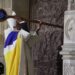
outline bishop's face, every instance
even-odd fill
[[[14,25],[15,27],[17,23],[16,20],[17,19],[12,18],[8,18],[10,19],[7,19],[8,24],[11,29],[13,30],[14,29]]]

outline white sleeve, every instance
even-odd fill
[[[31,35],[27,42],[28,45],[31,49],[38,41],[39,43],[39,37],[36,32],[30,32],[30,36]]]
[[[30,33],[22,29],[19,31],[19,34],[21,37],[25,39],[26,42],[30,37]]]
[[[19,34],[25,42],[31,46],[32,46],[36,43],[35,42],[39,41],[39,36],[35,33],[37,32],[30,32],[30,33],[22,29],[19,31]]]

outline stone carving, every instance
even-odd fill
[[[75,43],[75,10],[71,11],[65,11],[64,20],[64,43]]]
[[[68,39],[74,41],[75,41],[75,19],[73,18],[69,18],[71,19],[68,19],[65,25],[65,33]]]

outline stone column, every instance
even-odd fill
[[[62,51],[59,53],[62,55],[63,63],[63,75],[75,75],[75,10],[70,10],[72,9],[65,11],[64,18],[64,38],[63,42]],[[71,7],[67,8],[69,9]],[[72,0],[68,0],[70,1]],[[69,6],[71,5],[67,5]]]

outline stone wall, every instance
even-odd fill
[[[33,56],[34,62],[35,75],[62,75],[62,63],[61,56],[59,54],[60,49],[61,51],[60,46],[62,45],[63,33],[63,29],[51,27],[52,26],[43,26],[45,25],[41,26],[40,30],[39,31],[39,35],[38,33],[40,40],[38,43],[37,41],[35,45],[32,49]],[[57,25],[55,24],[62,26],[64,26],[64,12],[67,8],[67,0],[30,0],[30,18],[33,19],[39,19],[39,20],[54,24]],[[30,29],[35,30],[36,26],[30,26]]]

